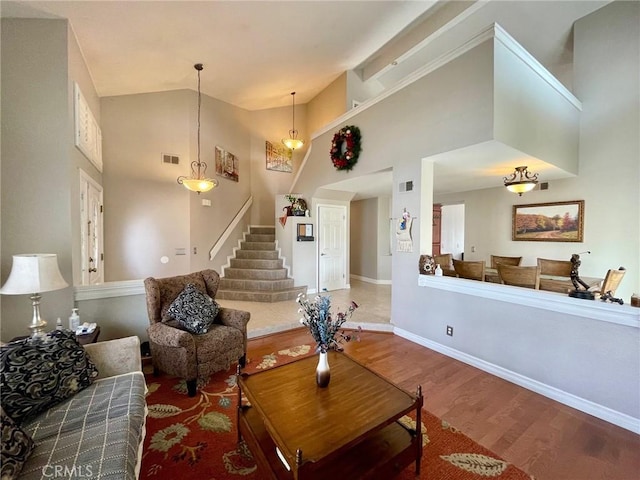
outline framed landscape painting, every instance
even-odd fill
[[[513,205],[512,234],[512,240],[517,241],[575,242],[583,242],[584,212],[584,200],[521,205]]]

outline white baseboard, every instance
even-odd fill
[[[356,329],[360,326],[363,331],[382,332],[388,332],[393,333],[394,329],[393,325],[389,323],[373,323],[375,322],[368,323],[348,321],[343,324],[343,328],[352,329]]]
[[[640,435],[640,419],[630,416],[548,385],[491,363],[465,353],[414,334],[397,327],[392,330],[396,334],[413,342],[480,369],[491,374],[551,399],[636,433]]]
[[[353,274],[352,275],[351,273],[350,278],[356,279],[367,283],[370,283],[378,285],[391,285],[392,281],[390,280],[386,280],[374,279]]]

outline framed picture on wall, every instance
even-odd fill
[[[584,216],[584,200],[520,205],[513,205],[512,226],[512,240],[517,241],[573,242],[583,242]]]
[[[290,173],[292,172],[292,155],[290,150],[281,145],[273,144],[268,141],[265,142],[266,160],[266,169],[269,170]]]
[[[237,182],[239,181],[239,160],[236,156],[220,147],[216,145],[215,150],[215,167],[217,175],[231,180]]]

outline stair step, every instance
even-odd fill
[[[275,235],[275,227],[252,227],[254,226],[250,227],[250,234],[260,234]]]
[[[285,268],[277,269],[266,269],[224,268],[224,278],[229,279],[263,280],[281,280],[287,278],[287,271]]]
[[[250,259],[273,260],[278,260],[278,251],[274,250],[242,250],[240,249],[235,251],[236,258],[241,259]]]
[[[271,242],[254,242],[240,241],[241,249],[252,250],[275,250],[276,246],[275,241]]]
[[[269,303],[292,300],[296,299],[299,293],[305,293],[307,288],[306,286],[301,286],[277,291],[244,291],[219,289],[216,294],[216,299],[221,299],[243,301],[265,302]]]
[[[230,267],[224,269],[224,277],[220,279],[219,289],[216,294],[217,299],[260,302],[274,302],[295,300],[300,293],[306,293],[307,286],[294,287],[294,278],[287,278],[287,271],[283,266],[283,259],[279,258],[279,253],[276,249],[275,235],[276,231],[275,227],[250,227],[250,231],[240,243],[240,249],[235,250],[235,258],[230,259]]]
[[[219,288],[226,290],[262,291],[279,291],[289,289],[294,286],[294,279],[266,280],[231,279],[225,277],[220,279],[220,283]]]
[[[266,269],[279,269],[283,268],[283,260],[281,259],[272,260],[250,259],[231,259],[230,264],[231,268],[248,269],[257,269],[261,270]]]
[[[257,234],[251,233],[245,235],[245,241],[250,243],[255,242],[271,242],[269,243],[275,242],[275,234]]]

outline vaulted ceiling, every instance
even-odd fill
[[[576,20],[600,8],[611,0],[528,1],[524,0],[428,0],[414,1],[380,0],[351,1],[299,0],[295,1],[189,0],[152,1],[118,0],[86,0],[58,1],[0,0],[0,17],[69,18],[99,96],[108,96],[196,88],[195,63],[203,63],[202,90],[205,94],[249,110],[289,106],[291,101],[290,91],[296,91],[296,105],[308,102],[345,71],[353,70],[375,92],[391,87],[425,64],[469,39],[493,23],[498,23],[571,91],[573,78],[573,25]],[[498,185],[502,175],[510,174],[514,166],[507,152],[485,145],[469,154],[443,158],[435,171],[439,192],[460,191],[478,186],[478,178],[484,178],[488,186]],[[386,171],[374,177],[356,178],[331,187],[356,192],[356,199],[390,193],[391,172]],[[528,165],[551,178],[561,178],[562,172],[543,162],[528,159]]]
[[[296,90],[296,103],[301,104],[309,101],[346,70],[355,70],[364,80],[377,82],[384,87],[396,82],[443,49],[451,36],[471,35],[497,21],[551,71],[571,62],[571,28],[574,21],[608,2],[598,1],[398,1],[394,0],[342,1],[227,1],[211,0],[133,1],[127,0],[59,1],[1,0],[0,14],[4,17],[65,18],[69,20],[76,35],[99,96],[121,95],[196,87],[194,63],[203,63],[202,90],[207,95],[250,110],[290,105],[290,92]]]

